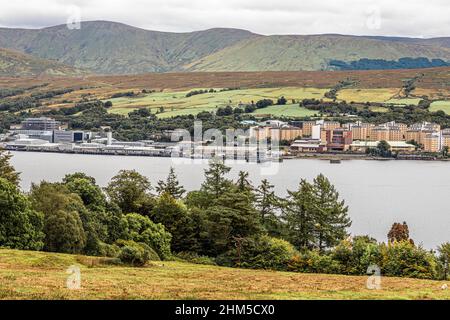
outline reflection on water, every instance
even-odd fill
[[[266,178],[276,186],[276,190],[279,195],[284,195],[287,189],[295,189],[302,178],[311,180],[321,172],[329,178],[346,201],[353,224],[350,230],[353,234],[369,234],[381,241],[386,239],[386,235],[392,223],[405,221],[409,224],[411,236],[417,243],[423,243],[426,248],[434,248],[439,244],[450,240],[450,214],[449,210],[450,178],[450,162],[384,161],[372,161],[358,160],[344,161],[340,164],[331,164],[326,160],[287,160],[270,170],[262,170],[262,164],[228,162],[233,167],[229,177],[236,178],[240,170],[248,171],[254,184],[259,184],[260,180]],[[65,174],[81,171],[96,178],[98,183],[103,186],[121,169],[135,169],[150,178],[154,186],[159,179],[164,179],[168,173],[170,166],[174,166],[180,181],[187,190],[199,188],[203,180],[203,171],[208,165],[202,161],[188,164],[184,161],[174,161],[168,158],[126,157],[15,152],[12,163],[21,174],[23,190],[28,190],[32,182],[38,182],[42,180],[55,181],[61,180]],[[277,174],[270,174],[272,170]]]

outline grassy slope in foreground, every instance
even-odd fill
[[[367,277],[312,274],[235,269],[175,262],[155,262],[144,268],[137,268],[118,266],[108,266],[97,263],[98,258],[72,255],[0,249],[0,299],[7,299],[450,299],[450,290],[440,289],[444,282],[401,278],[382,278],[382,290],[366,290]],[[72,265],[79,265],[81,269],[81,290],[66,290],[67,268]]]

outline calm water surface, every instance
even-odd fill
[[[312,179],[320,173],[325,174],[333,183],[349,207],[349,211],[353,224],[350,230],[352,234],[369,234],[381,241],[386,239],[386,235],[393,222],[408,222],[411,236],[417,243],[421,243],[428,248],[434,248],[439,244],[450,240],[450,162],[388,161],[349,160],[337,165],[327,161],[298,159],[285,161],[279,164],[260,164],[229,162],[232,167],[230,177],[235,179],[240,170],[248,171],[254,184],[259,184],[260,180],[266,178],[276,186],[276,192],[280,195],[286,195],[286,189],[296,189],[301,178]],[[180,182],[189,190],[199,188],[203,180],[203,171],[208,166],[206,162],[193,163],[184,159],[109,156],[14,152],[12,162],[16,169],[21,172],[21,185],[24,190],[28,190],[32,182],[61,180],[65,174],[80,171],[96,178],[98,183],[103,187],[120,169],[135,169],[145,176],[149,177],[153,184],[167,176],[170,166],[174,166]]]

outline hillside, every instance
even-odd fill
[[[86,72],[72,67],[66,66],[60,63],[38,58],[12,50],[0,48],[0,76],[36,76],[41,75],[64,76],[84,75]]]
[[[20,51],[38,58],[56,60],[61,63],[100,74],[134,74],[151,72],[200,71],[286,71],[309,70],[328,70],[330,60],[349,62],[365,58],[374,59],[397,60],[404,57],[450,60],[450,38],[423,39],[407,38],[346,36],[340,35],[280,35],[266,36],[255,34],[245,30],[221,28],[193,32],[181,33],[150,31],[114,22],[100,21],[82,22],[80,30],[70,30],[64,25],[45,28],[37,30],[0,28],[0,48],[7,48]]]
[[[296,70],[324,70],[329,69],[329,60],[353,61],[365,58],[373,59],[396,60],[405,57],[419,58],[417,57],[438,58],[450,61],[450,48],[396,41],[371,39],[370,38],[334,35],[318,35],[316,36],[273,36],[247,40],[208,56],[185,67],[188,71],[259,71]]]
[[[154,72],[164,72],[176,69],[180,66],[212,53],[254,35],[247,31],[231,29],[217,29],[188,33],[171,33],[145,30],[117,23],[97,21],[98,22],[83,22],[80,30],[70,30],[64,25],[35,30],[0,29],[0,47],[16,49],[41,58],[54,59],[66,64],[81,68],[89,69],[97,73],[118,74]]]
[[[382,278],[382,290],[367,290],[366,285],[367,277],[292,273],[255,270],[234,269],[177,262],[154,262],[142,268],[135,268],[117,265],[107,265],[105,259],[73,255],[0,249],[0,299],[243,299],[417,299],[450,299],[450,290],[440,289],[445,282],[400,278]],[[70,290],[66,288],[67,275],[66,270],[73,265],[79,266],[81,271],[81,290]]]

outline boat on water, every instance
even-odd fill
[[[330,163],[333,164],[340,164],[341,162],[341,160],[339,159],[330,159]]]

